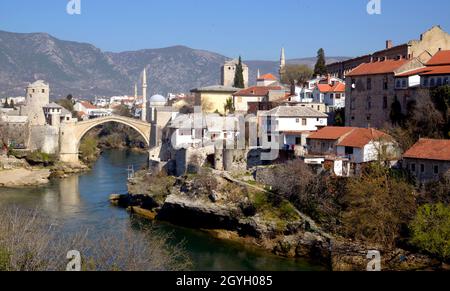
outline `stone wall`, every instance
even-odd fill
[[[46,125],[44,126],[32,126],[30,129],[30,138],[29,149],[33,151],[41,151],[48,154],[57,154],[59,151],[59,128]]]

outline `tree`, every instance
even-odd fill
[[[317,61],[314,70],[314,74],[317,75],[323,76],[327,74],[326,60],[324,48],[320,48],[317,53]]]
[[[225,103],[224,108],[225,114],[227,114],[227,112],[231,114],[233,114],[235,111],[233,99],[231,97],[226,100],[226,105]]]
[[[237,88],[245,88],[245,83],[243,73],[242,57],[239,57],[239,61],[236,67],[234,82],[234,87]]]
[[[14,109],[15,107],[14,101],[15,100],[11,99],[9,104],[9,108],[10,108]]]
[[[394,247],[402,229],[411,221],[416,209],[416,202],[414,188],[407,181],[400,177],[396,177],[391,170],[377,163],[373,163],[362,173],[361,177],[350,180],[347,186],[347,193],[343,201],[345,210],[343,216],[344,228],[343,226],[344,235],[353,239],[378,243],[389,248]]]
[[[411,228],[412,234],[411,243],[421,249],[444,260],[450,259],[450,207],[440,203],[436,204],[426,204],[419,209],[415,218],[411,224]]]
[[[313,70],[309,67],[306,65],[287,65],[286,68],[285,73],[283,74],[281,82],[285,84],[300,84],[304,83],[310,79],[312,79],[311,78],[313,74]]]
[[[122,104],[118,106],[114,109],[114,114],[125,117],[130,117],[131,119],[132,115],[130,110],[126,105]]]
[[[445,85],[434,89],[430,92],[431,98],[431,99],[435,105],[437,110],[439,110],[442,114],[445,125],[443,127],[443,136],[446,138],[450,138],[450,87],[449,85]]]
[[[56,103],[64,108],[69,111],[73,113],[74,111],[74,106],[72,102],[73,101],[71,101],[67,99],[61,99],[56,102]]]
[[[402,109],[401,104],[398,100],[396,96],[395,99],[391,106],[390,118],[393,125],[400,125],[403,120],[404,120],[404,116],[402,113]]]
[[[66,99],[72,102],[73,98],[72,94],[68,94],[70,95],[67,95]]]
[[[345,126],[345,121],[346,123],[345,116],[345,108],[340,108],[335,111],[334,122],[335,124],[333,125],[338,126]]]

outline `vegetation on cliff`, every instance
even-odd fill
[[[3,206],[0,210],[0,271],[64,271],[68,262],[66,256],[69,250],[79,250],[82,260],[81,264],[82,270],[89,271],[175,271],[190,269],[191,263],[182,245],[173,245],[169,243],[169,237],[147,227],[135,225],[135,230],[125,228],[120,235],[110,233],[100,236],[92,234],[88,231],[71,235],[63,235],[60,228],[52,220],[36,210],[26,210]],[[139,232],[134,231],[139,228]]]

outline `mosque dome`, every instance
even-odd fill
[[[161,95],[156,94],[158,95],[153,95],[150,99],[150,101],[149,99],[150,104],[160,105],[164,105],[166,102],[167,101],[165,97]]]

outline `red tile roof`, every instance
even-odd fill
[[[97,109],[97,107],[90,103],[86,101],[81,101],[80,103],[87,109]]]
[[[438,52],[430,59],[426,65],[428,66],[445,65],[450,65],[450,50],[444,50]]]
[[[280,86],[253,86],[255,87],[250,87],[242,90],[235,93],[234,96],[267,96],[269,92],[270,91],[277,91],[282,90],[284,89]]]
[[[274,75],[269,73],[270,74],[266,74],[259,77],[258,80],[272,80],[277,81],[277,79]]]
[[[417,75],[425,76],[436,75],[445,75],[450,74],[450,65],[443,65],[441,66],[432,66],[418,69],[411,71],[406,72],[395,76],[399,77],[405,77]]]
[[[385,136],[389,137],[388,135],[378,130],[370,128],[371,129],[365,128],[354,128],[351,133],[346,136],[338,145],[339,146],[351,147],[358,148],[362,148],[369,143],[371,142],[369,141],[377,140]]]
[[[450,140],[423,139],[420,139],[417,143],[406,152],[403,157],[406,158],[418,159],[433,160],[446,161],[450,161]]]
[[[308,139],[332,140],[336,140],[347,134],[351,132],[354,128],[350,127],[337,127],[329,126],[323,128],[316,132],[308,136]]]
[[[324,93],[335,92],[345,92],[345,84],[343,83],[338,82],[333,86],[330,84],[317,84],[317,86],[320,92]]]
[[[403,65],[409,61],[401,58],[400,60],[388,60],[380,61],[369,63],[364,63],[360,65],[350,72],[347,76],[356,76],[371,75],[382,74],[393,73]]]
[[[335,140],[344,139],[337,145],[340,146],[362,148],[370,142],[370,141],[378,139],[384,136],[389,137],[388,135],[382,132],[375,129],[360,128],[348,127],[333,127],[329,126],[322,129],[308,136],[308,139],[331,140]]]

